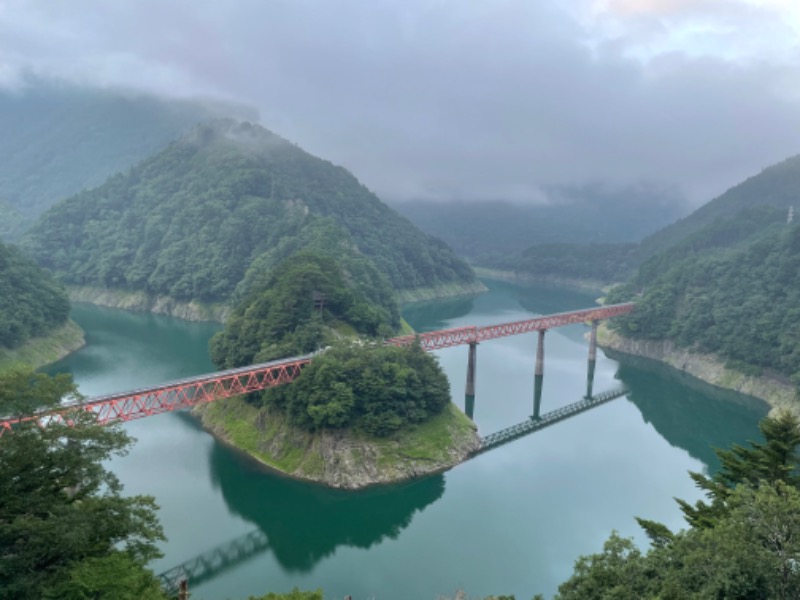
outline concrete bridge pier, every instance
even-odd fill
[[[591,324],[591,330],[589,342],[588,368],[587,371],[587,386],[586,399],[591,399],[593,392],[593,383],[595,371],[596,359],[597,331],[598,321],[594,319]]]
[[[540,419],[541,400],[544,368],[544,337],[547,330],[539,330],[535,368],[534,389],[534,406],[533,419],[538,420]]]
[[[476,361],[477,342],[470,342],[469,347],[465,394],[465,414],[471,419],[473,419],[474,414],[475,396]]]

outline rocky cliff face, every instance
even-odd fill
[[[354,489],[400,481],[447,470],[467,459],[481,444],[474,425],[453,405],[426,423],[389,439],[369,438],[350,430],[321,431],[310,433],[293,426],[278,412],[254,408],[238,397],[197,407],[195,411],[206,428],[217,437],[266,465],[287,475],[337,488]]]
[[[602,347],[609,348],[622,353],[645,357],[663,362],[672,367],[713,385],[762,399],[771,405],[773,409],[786,408],[800,415],[800,405],[795,387],[786,379],[775,375],[749,376],[726,367],[724,361],[716,355],[700,353],[688,348],[677,347],[671,340],[639,340],[623,337],[610,330],[605,324],[598,329],[598,344]]]

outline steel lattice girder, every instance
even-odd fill
[[[132,391],[93,398],[81,403],[73,404],[27,417],[0,420],[0,436],[13,430],[14,426],[23,422],[36,421],[41,427],[54,422],[71,424],[70,416],[78,409],[96,414],[98,423],[103,425],[116,421],[127,421],[193,406],[202,403],[265,389],[293,381],[304,366],[312,360],[313,354],[301,356],[204,375]],[[553,328],[571,324],[605,319],[630,312],[635,308],[634,302],[561,313],[510,323],[481,327],[472,326],[398,337],[386,340],[387,345],[406,346],[419,339],[423,349],[428,351],[497,338]]]
[[[13,426],[23,422],[36,421],[41,427],[53,422],[71,424],[70,417],[76,411],[86,411],[96,414],[96,423],[103,425],[116,421],[127,421],[184,408],[211,401],[261,390],[293,381],[305,365],[311,361],[311,355],[249,366],[248,367],[204,375],[129,392],[94,398],[82,403],[74,404],[28,417],[0,421],[0,436],[13,430]]]
[[[482,327],[471,326],[398,337],[385,340],[388,345],[403,346],[410,345],[418,338],[423,349],[429,351],[498,338],[554,328],[572,324],[605,319],[631,312],[636,307],[634,303],[619,304],[555,314],[532,319]]]

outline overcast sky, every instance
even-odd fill
[[[262,124],[316,154],[345,166],[384,198],[546,200],[548,187],[599,182],[614,185],[645,183],[679,187],[695,202],[703,202],[764,167],[800,151],[800,2],[789,0],[248,0],[221,2],[217,0],[0,0],[0,85],[16,86],[27,73],[104,86],[123,86],[167,95],[219,97],[258,107]]]

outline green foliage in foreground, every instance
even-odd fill
[[[649,339],[670,339],[682,346],[693,347],[702,352],[716,353],[744,372],[757,374],[764,367],[800,381],[800,287],[797,283],[800,272],[800,227],[797,223],[787,224],[785,211],[761,207],[715,223],[670,250],[647,261],[630,282],[613,290],[606,299],[611,303],[634,299],[638,305],[635,313],[612,321],[611,326],[627,337]]]
[[[71,417],[76,426],[52,424],[42,429],[30,423],[0,438],[0,599],[19,600],[60,599],[156,600],[164,598],[157,580],[144,565],[161,555],[155,543],[164,536],[155,515],[156,507],[152,498],[143,496],[123,497],[121,483],[102,463],[114,456],[123,454],[132,441],[119,427],[97,427],[92,414],[77,410]],[[78,397],[70,377],[62,375],[55,378],[20,369],[0,374],[0,415],[25,415],[37,408],[55,406],[62,397]]]
[[[265,392],[262,401],[286,412],[294,424],[308,430],[329,429],[352,427],[374,436],[386,436],[410,424],[420,423],[441,412],[450,401],[449,384],[446,376],[433,356],[428,354],[417,344],[407,347],[364,346],[340,344],[314,359],[291,385],[274,388]]]
[[[30,338],[46,334],[50,330],[67,322],[69,308],[69,301],[65,292],[48,274],[14,248],[0,243],[0,347],[16,348]]]
[[[560,586],[557,600],[638,598],[642,599],[677,600],[685,598],[777,599],[786,600],[800,597],[800,570],[796,567],[800,549],[800,483],[797,470],[800,441],[800,421],[792,415],[783,414],[777,417],[765,419],[761,427],[766,442],[746,448],[735,446],[730,450],[718,452],[724,468],[713,478],[693,473],[693,478],[706,493],[710,503],[699,502],[694,506],[679,500],[690,526],[688,530],[674,534],[661,524],[639,520],[653,542],[648,552],[641,552],[632,541],[613,533],[600,553],[579,558],[572,577]]]
[[[376,274],[359,278],[341,268],[338,262],[332,258],[310,253],[300,253],[281,263],[264,283],[236,308],[226,324],[225,330],[215,335],[210,342],[210,352],[213,362],[222,368],[236,367],[315,351],[322,345],[333,341],[333,331],[338,328],[349,328],[366,336],[389,335],[400,325],[399,313],[391,291],[383,278]],[[315,305],[315,295],[324,297],[322,309]]]

